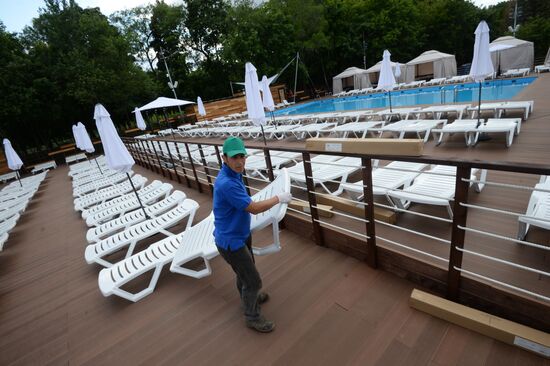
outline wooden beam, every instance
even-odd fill
[[[414,289],[410,298],[410,306],[418,310],[422,311],[460,326],[485,335],[511,345],[514,345],[544,357],[550,358],[550,334],[477,310],[465,306],[419,290]]]

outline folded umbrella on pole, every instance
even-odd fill
[[[146,218],[150,218],[147,214],[135,187],[130,177],[129,172],[135,163],[135,162],[120,138],[108,113],[104,106],[98,103],[95,107],[94,117],[103,147],[107,164],[110,169],[126,174],[138,201],[143,211]]]
[[[19,175],[19,169],[23,166],[23,162],[13,148],[10,141],[6,138],[3,141],[6,159],[9,168],[16,171],[16,176],[22,188],[22,185]]]
[[[391,98],[391,93],[390,91],[394,88],[396,83],[394,74],[392,70],[391,62],[390,58],[391,54],[388,50],[384,50],[383,55],[380,71],[378,84],[378,88],[384,89],[388,92],[390,111],[392,111]]]
[[[73,125],[72,128],[73,135],[75,142],[76,147],[80,149],[81,149],[80,137],[79,134],[78,127],[77,125]]]
[[[275,104],[274,103],[269,85],[269,81],[265,74],[262,78],[261,84],[262,94],[262,100],[264,108],[268,110],[271,114],[272,123],[274,121],[274,117],[273,112],[275,108]]]
[[[474,51],[472,63],[469,74],[475,82],[479,82],[478,103],[478,115],[477,128],[480,124],[481,95],[482,83],[488,75],[493,74],[494,70],[489,47],[489,28],[486,22],[482,20],[478,25],[474,33],[475,35]]]
[[[206,116],[206,113],[204,105],[200,96],[196,98],[198,99],[197,100],[198,112],[200,116]]]
[[[144,120],[140,110],[136,107],[134,111],[136,120],[137,127],[141,130],[146,130],[146,124]]]
[[[256,126],[261,126],[265,146],[266,144],[265,135],[263,131],[263,126],[266,122],[264,108],[260,92],[260,86],[258,80],[256,69],[250,62],[247,62],[245,66],[245,85],[246,103],[248,116]]]
[[[80,150],[85,151],[90,154],[94,152],[96,150],[95,149],[91,140],[88,134],[85,126],[80,121],[77,125],[77,132],[80,142],[80,147],[79,145]],[[96,158],[94,158],[95,161],[97,166],[100,173],[103,174],[103,173]]]

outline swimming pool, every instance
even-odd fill
[[[478,101],[479,83],[465,83],[452,85],[424,87],[415,89],[397,90],[391,92],[391,99],[392,107],[408,106],[422,104],[442,104]],[[390,107],[387,92],[374,94],[325,99],[297,105],[276,111],[274,115],[288,115],[340,111]],[[529,78],[508,79],[485,81],[483,84],[481,100],[493,100],[510,99],[525,87],[534,81],[536,77],[527,77]]]

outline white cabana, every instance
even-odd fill
[[[163,97],[159,97],[153,101],[139,108],[140,111],[149,110],[151,109],[162,108],[181,106],[191,104],[193,104],[193,102],[189,101],[172,98]]]
[[[457,69],[455,56],[450,54],[443,53],[436,50],[431,50],[423,53],[414,59],[406,63],[405,68],[405,72],[402,76],[402,80],[407,83],[419,79],[444,78],[452,77],[457,75]]]
[[[366,70],[369,76],[369,80],[371,83],[377,83],[379,76],[382,61],[380,61]],[[394,73],[396,81],[397,82],[401,82],[401,79],[404,74],[405,65],[397,62],[391,62],[392,69]],[[399,71],[396,69],[399,68]]]
[[[368,75],[367,70],[355,67],[349,67],[339,74],[333,77],[333,94],[339,93],[345,89],[361,89],[366,88],[371,86]]]
[[[534,46],[532,42],[522,40],[509,36],[504,36],[496,39],[490,43],[489,47],[493,64],[495,70],[502,73],[510,69],[515,69],[526,68],[533,69],[534,61]]]

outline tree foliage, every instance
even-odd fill
[[[132,109],[160,95],[172,96],[166,75],[168,66],[173,79],[178,81],[178,97],[192,100],[199,95],[205,100],[230,96],[230,81],[244,80],[244,63],[251,61],[257,68],[260,75],[273,76],[299,52],[300,56],[298,89],[330,88],[332,76],[350,66],[370,66],[380,60],[384,49],[390,49],[393,61],[406,62],[431,48],[456,55],[458,65],[471,62],[475,27],[481,19],[487,20],[491,29],[491,39],[510,34],[508,28],[513,22],[514,2],[504,1],[494,6],[478,8],[469,0],[280,0],[185,0],[174,5],[157,0],[154,4],[117,12],[108,19],[96,8],[83,9],[73,0],[44,0],[44,5],[34,23],[19,34],[9,33],[0,22],[0,86],[3,96],[0,100],[0,132],[24,148],[45,147],[70,136],[70,126],[80,120],[91,125],[93,107],[96,102],[104,103],[116,122],[130,122]],[[520,28],[517,37],[535,42],[535,57],[544,57],[550,42],[550,2],[546,0],[518,0]],[[294,88],[293,64],[278,79]],[[38,131],[29,137],[27,131]]]

